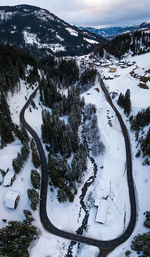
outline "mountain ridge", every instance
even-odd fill
[[[83,28],[86,29],[88,31],[100,36],[104,37],[109,40],[113,39],[115,37],[125,33],[130,33],[136,31],[142,30],[143,31],[150,30],[150,21],[147,21],[140,24],[141,25],[131,26],[117,26],[102,28],[98,29],[91,27],[87,27]],[[82,28],[81,26],[80,28]]]
[[[38,7],[30,5],[18,5],[14,6],[0,6],[0,43],[4,44],[8,44],[18,48],[22,48],[30,53],[34,56],[40,58],[49,55],[59,56],[76,55],[81,55],[90,53],[94,48],[98,44],[105,43],[106,39],[71,25],[64,21],[59,18],[54,14],[45,9]]]

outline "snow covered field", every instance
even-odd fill
[[[95,159],[98,168],[96,180],[88,189],[85,199],[85,203],[89,206],[89,198],[93,199],[92,203],[89,208],[90,212],[87,229],[83,235],[99,239],[106,240],[112,239],[122,234],[128,224],[130,216],[130,208],[128,190],[126,178],[126,166],[124,140],[122,135],[120,126],[114,112],[106,101],[103,93],[97,81],[94,86],[83,94],[86,103],[92,103],[96,106],[100,138],[105,146],[105,152],[103,156],[99,155]],[[144,217],[143,212],[150,209],[150,205],[148,200],[150,184],[149,166],[143,166],[141,157],[137,159],[135,155],[137,151],[134,135],[130,130],[130,125],[128,119],[123,113],[122,109],[117,105],[117,98],[114,98],[114,103],[122,115],[129,131],[132,148],[133,162],[133,167],[138,213],[136,227],[130,239],[115,250],[108,256],[113,257],[120,257],[125,256],[125,251],[130,248],[131,239],[137,234],[145,232],[146,228],[143,225]],[[137,78],[133,78],[130,73],[136,66],[140,67],[135,71],[140,73],[142,69],[146,70],[150,69],[150,53],[147,54],[128,58],[129,61],[136,61],[135,65],[124,69],[118,68],[118,72],[121,76],[110,80],[104,80],[110,92],[125,93],[128,88],[131,90],[132,114],[136,114],[140,110],[149,106],[150,100],[150,91],[136,86],[140,83]],[[82,209],[80,213],[80,201],[81,189],[93,172],[93,167],[89,159],[88,161],[88,169],[83,178],[83,183],[79,186],[77,194],[73,203],[59,203],[56,198],[57,190],[52,191],[48,190],[47,209],[48,215],[53,224],[57,227],[67,231],[74,232],[81,226],[83,218],[85,214]],[[0,185],[0,204],[1,208],[0,217],[0,227],[6,226],[2,219],[13,220],[24,220],[23,209],[30,209],[30,205],[27,195],[27,189],[32,187],[30,180],[30,172],[33,167],[31,160],[31,155],[29,158],[10,189],[20,193],[20,200],[16,210],[10,210],[5,207],[3,202],[4,196],[8,188]],[[34,212],[34,224],[40,229],[41,233],[39,237],[30,250],[30,257],[46,257],[50,256],[54,257],[65,257],[70,241],[51,235],[44,230],[40,223],[38,210]],[[13,121],[19,125],[19,114],[21,109],[26,101],[25,96],[28,98],[33,89],[26,89],[25,83],[21,81],[20,92],[16,92],[13,96],[9,94],[9,103]],[[105,223],[101,225],[95,221],[97,209],[94,205],[94,201],[99,190],[105,188],[105,193],[109,195],[108,200],[108,208]],[[21,141],[17,140],[0,151],[0,168],[5,170],[8,168],[12,169],[12,159],[15,158],[21,147]],[[37,108],[26,111],[25,118],[41,138],[41,125],[42,121],[41,114],[42,108],[39,104],[39,93],[38,91],[34,101]],[[73,257],[96,257],[98,253],[97,248],[81,244],[80,250],[76,244],[73,249]],[[109,74],[108,68],[104,68],[102,73]],[[130,257],[138,256],[133,251]]]

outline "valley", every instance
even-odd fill
[[[85,36],[86,31],[82,30],[63,21],[53,14],[37,7],[25,5],[7,8],[1,7],[0,18],[1,33],[6,33],[9,23],[16,27],[13,34],[20,33],[19,40],[24,36],[25,45],[19,42],[21,50],[12,46],[18,47],[17,42],[12,38],[0,45],[0,138],[0,240],[1,244],[0,255],[9,255],[10,249],[14,250],[12,257],[54,257],[121,257],[126,256],[135,257],[139,255],[144,256],[149,256],[148,242],[149,238],[149,215],[150,207],[148,199],[150,183],[149,171],[150,159],[149,141],[150,137],[150,61],[149,32],[140,31],[118,36],[109,42],[90,33]],[[36,28],[31,26],[30,31],[24,26],[20,32],[18,22],[22,14],[29,17],[41,26],[50,26],[52,34],[47,33],[47,42],[43,41],[42,30],[36,31]],[[16,222],[16,231],[11,230],[6,248],[3,237],[12,221]],[[27,231],[33,232],[29,243],[27,234],[20,234],[19,226],[26,226]],[[70,41],[73,52],[66,48]],[[141,234],[141,244],[139,247],[138,234]],[[54,38],[54,42],[48,40],[49,35]],[[4,45],[10,43],[12,39],[14,46]],[[24,237],[26,244],[20,243]],[[79,41],[83,47],[78,47]],[[143,232],[145,236],[143,244]],[[76,48],[80,48],[79,53]]]

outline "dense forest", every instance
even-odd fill
[[[131,53],[132,55],[136,55],[145,53],[150,51],[150,33],[146,33],[138,31],[137,31],[133,33],[127,33],[116,37],[110,41],[103,45],[99,46],[95,49],[95,53],[97,56],[97,54],[101,56],[102,57],[106,52],[109,54],[113,55],[118,58],[120,58],[124,55],[128,53]]]
[[[46,144],[49,151],[48,165],[49,167],[49,174],[51,181],[53,185],[59,187],[58,194],[58,201],[64,201],[68,199],[73,202],[74,195],[76,191],[75,181],[80,182],[83,173],[86,169],[87,150],[87,146],[84,141],[79,138],[78,130],[81,123],[82,117],[82,110],[84,106],[84,100],[80,98],[79,92],[79,88],[72,87],[68,88],[67,96],[60,93],[54,81],[46,81],[44,87],[40,85],[41,100],[45,106],[50,107],[52,111],[44,110],[43,109],[42,116],[43,123],[41,128],[43,141]],[[67,161],[71,156],[73,157],[69,166]]]
[[[32,241],[36,240],[39,234],[39,232],[37,228],[33,225],[32,226],[32,221],[34,221],[34,219],[32,216],[31,212],[27,210],[24,210],[24,213],[25,217],[24,221],[10,221],[7,226],[0,229],[0,254],[1,256],[14,257],[29,257],[29,247],[32,242]]]

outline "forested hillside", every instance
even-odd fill
[[[137,55],[149,52],[150,50],[150,33],[140,32],[141,31],[136,31],[136,32],[124,34],[116,37],[107,43],[103,45],[96,48],[95,50],[95,54],[97,54],[101,56],[104,56],[106,52],[109,54],[113,55],[118,58],[120,58],[124,56],[125,55],[129,54],[133,55]]]

